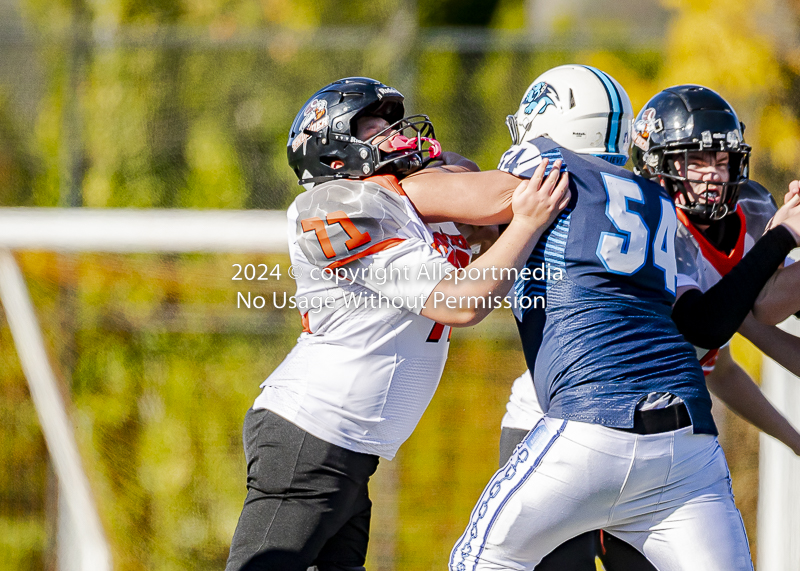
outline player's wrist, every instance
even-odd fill
[[[546,226],[548,222],[547,218],[540,216],[534,216],[522,214],[515,214],[506,230],[513,228],[517,231],[532,235],[538,233]]]
[[[775,228],[783,228],[789,232],[794,240],[796,246],[800,246],[800,233],[785,222],[780,224]]]

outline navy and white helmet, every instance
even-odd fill
[[[564,65],[549,70],[537,77],[527,90],[516,114],[507,116],[506,120],[514,145],[542,136],[548,137],[563,147],[579,153],[596,155],[620,167],[627,162],[633,113],[631,102],[627,94],[620,84],[609,75],[593,67],[580,65]]]

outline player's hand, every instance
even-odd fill
[[[792,197],[800,195],[800,180],[793,180],[789,185],[788,191],[784,197],[784,204],[786,204]]]
[[[522,181],[515,190],[512,197],[513,221],[527,223],[535,230],[549,225],[566,206],[571,198],[568,174],[560,172],[562,161],[559,159],[555,161],[548,177],[543,177],[548,163],[548,159],[543,159],[530,180]]]
[[[784,201],[784,204],[773,217],[768,224],[766,229],[769,230],[779,225],[783,225],[793,233],[796,241],[800,245],[800,193],[796,192],[792,193],[790,184],[790,189],[791,197],[788,193]]]

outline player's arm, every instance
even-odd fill
[[[443,151],[438,160],[431,164],[428,168],[441,166],[450,167],[451,172],[462,172],[464,171],[477,172],[481,171],[476,163],[457,153],[449,151]]]
[[[796,376],[800,376],[800,338],[771,325],[766,325],[748,315],[738,332],[748,339],[761,351]]]
[[[513,218],[506,229],[488,251],[462,271],[452,272],[444,279],[439,282],[427,299],[421,315],[446,325],[457,326],[470,326],[480,322],[496,305],[490,301],[497,296],[503,299],[513,284],[517,272],[507,271],[512,268],[518,271],[523,267],[530,253],[543,232],[570,200],[567,172],[560,176],[560,161],[556,161],[548,177],[544,176],[548,160],[543,160],[530,179],[518,184],[512,196]],[[479,279],[469,279],[469,274],[478,275]],[[460,274],[468,279],[457,279]]]
[[[776,271],[762,290],[753,308],[753,315],[759,321],[768,325],[774,325],[781,322],[793,314],[800,316],[800,263],[794,263]]]
[[[448,221],[476,225],[507,224],[512,218],[511,198],[520,180],[531,178],[542,161],[540,150],[531,142],[514,145],[503,155],[496,171],[449,173],[431,169],[424,169],[404,179],[403,188],[424,221],[433,223]]]
[[[455,172],[444,167],[429,169],[424,169],[402,180],[403,189],[425,222],[432,223],[450,221],[467,224],[482,225],[505,224],[510,222],[513,216],[511,202],[514,191],[520,183],[520,179],[508,173],[496,170],[480,172]]]
[[[784,205],[776,216],[778,225],[766,233],[731,271],[704,294],[697,289],[679,288],[677,301],[673,307],[672,316],[679,330],[689,342],[699,347],[709,349],[722,346],[738,329],[751,309],[763,287],[785,259],[786,255],[798,245],[800,233],[800,199],[796,204]]]
[[[778,269],[762,290],[753,308],[753,316],[764,324],[775,325],[793,314],[800,314],[800,264],[792,264]],[[784,205],[766,227],[769,228],[780,223],[784,216],[787,208],[800,204],[800,181],[793,181],[790,185],[787,193],[784,198]]]
[[[733,359],[727,346],[720,349],[714,370],[705,378],[710,391],[718,397],[736,414],[760,430],[786,444],[795,454],[800,455],[800,434],[776,408],[772,405],[759,388],[741,367]]]

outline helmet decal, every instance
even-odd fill
[[[300,145],[304,145],[304,155],[305,153],[305,144],[311,136],[306,131],[318,132],[329,125],[329,119],[327,115],[327,108],[328,102],[324,99],[313,99],[306,107],[303,112],[304,117],[299,127],[297,135],[291,144],[293,150],[296,152]]]
[[[551,105],[556,106],[556,101],[560,102],[559,98],[554,88],[546,82],[539,82],[530,88],[530,89],[523,99],[522,104],[528,104],[524,112],[529,115],[534,114],[538,115],[544,113],[547,108]]]
[[[387,95],[399,97],[402,97],[401,93],[396,89],[392,87],[385,86],[383,87],[379,87],[376,91],[378,99],[382,99]]]
[[[640,119],[635,122],[634,127],[634,136],[633,143],[645,152],[649,150],[650,146],[650,137],[651,133],[657,133],[663,130],[663,123],[661,119],[656,117],[656,110],[653,108],[647,108],[642,113]]]

